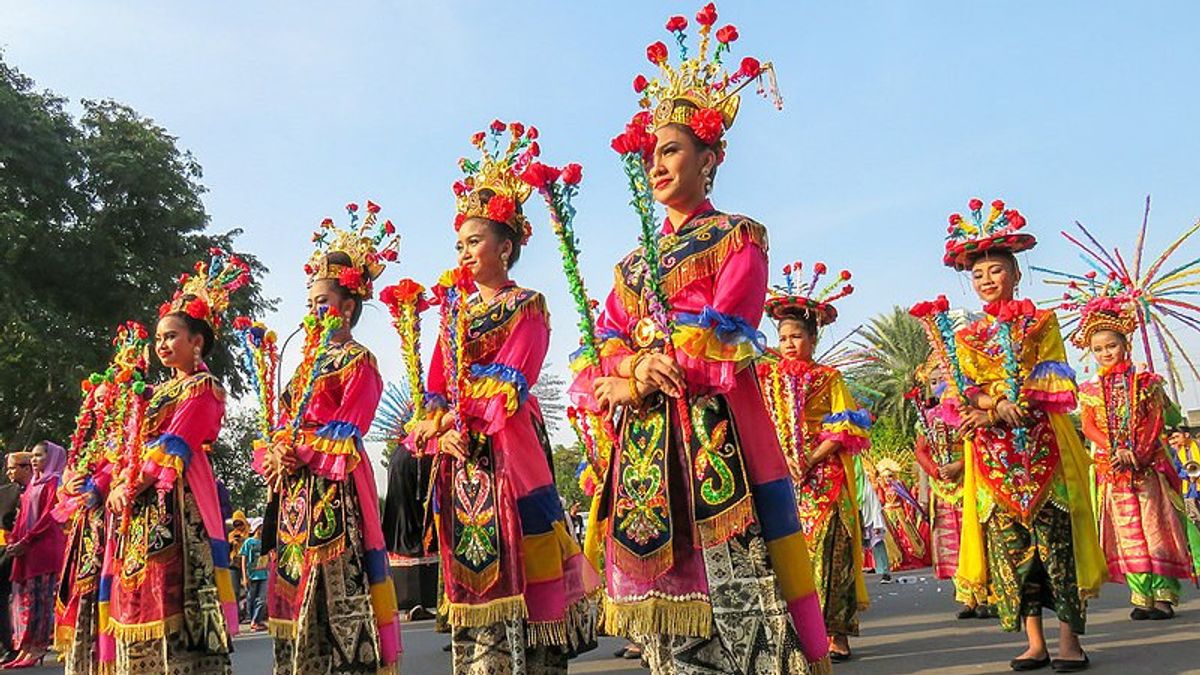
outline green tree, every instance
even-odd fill
[[[213,444],[209,455],[215,476],[222,481],[229,492],[233,507],[243,509],[248,516],[262,515],[266,502],[266,485],[262,478],[251,466],[253,441],[258,437],[257,418],[255,410],[249,407],[231,407],[227,411],[219,437]]]
[[[856,343],[866,361],[847,372],[847,377],[860,389],[872,392],[870,410],[876,418],[876,426],[881,423],[900,434],[900,439],[910,448],[915,436],[916,413],[912,405],[904,396],[915,385],[915,373],[928,357],[929,345],[925,334],[919,322],[900,307],[894,307],[890,313],[881,314],[859,329],[861,340]]]
[[[26,446],[42,437],[64,440],[69,434],[79,400],[78,382],[89,373],[103,368],[109,358],[115,326],[129,318],[143,322],[152,333],[158,306],[174,292],[176,278],[214,246],[231,249],[239,230],[216,234],[206,232],[209,220],[202,203],[201,167],[162,126],[113,101],[83,101],[83,115],[76,121],[65,110],[65,99],[51,92],[35,90],[34,83],[0,58],[0,288],[0,342],[0,445]],[[220,341],[208,365],[238,396],[245,388],[230,351],[230,341]],[[235,296],[231,313],[258,315],[270,305],[257,282]],[[254,257],[243,255],[257,277],[266,270]]]
[[[585,512],[590,503],[590,498],[584,495],[576,478],[576,470],[583,458],[583,450],[576,444],[569,445],[554,445],[553,450],[556,488],[568,508],[575,502],[580,502]]]

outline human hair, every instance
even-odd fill
[[[1015,256],[1012,252],[1005,250],[992,250],[975,253],[967,258],[968,269],[972,268],[979,262],[987,259],[1001,261],[1007,264],[1015,275],[1020,273],[1020,266]]]
[[[1115,336],[1120,344],[1121,344],[1127,351],[1130,345],[1128,336],[1120,331],[1105,328],[1094,331],[1091,335],[1091,339],[1099,335],[1107,333]]]
[[[513,246],[506,265],[506,269],[511,270],[515,265],[520,257],[524,233],[516,230],[508,224],[481,216],[474,217],[488,224],[493,234],[503,241],[508,240]],[[481,188],[477,192],[481,206],[486,207],[490,201],[496,194],[493,190],[486,188]],[[519,215],[523,213],[521,205],[514,200],[515,208],[515,213]]]
[[[350,318],[350,327],[352,328],[356,326],[362,314],[363,308],[362,299],[340,283],[337,279],[328,279],[342,300],[350,299],[355,303]],[[335,251],[326,255],[326,265],[337,265],[350,268],[355,267],[349,255],[341,251]]]
[[[200,335],[202,339],[201,356],[206,359],[214,349],[216,340],[215,333],[212,327],[206,320],[193,317],[185,311],[173,311],[166,316],[178,318],[184,325],[190,335]],[[192,294],[186,294],[180,299],[184,306],[198,297]]]
[[[788,313],[778,320],[777,325],[777,330],[782,331],[783,325],[787,322],[792,322],[796,324],[811,338],[815,340],[818,335],[818,328],[815,315],[808,312],[800,313]]]

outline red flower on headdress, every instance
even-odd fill
[[[534,140],[539,137],[539,133],[537,128],[531,125],[526,133],[526,137],[530,140]]]
[[[452,187],[453,191],[456,196],[460,197],[467,193],[469,190],[468,186],[462,181],[455,181]]]
[[[1003,211],[1005,204],[1002,200],[997,199],[992,202],[992,208],[998,211]]]
[[[509,124],[509,128],[514,137],[521,137],[525,131],[525,127],[522,123],[518,122],[513,122]]]
[[[842,270],[840,273],[840,279],[844,281],[849,281],[852,277],[850,270]]]
[[[500,194],[495,194],[489,201],[487,207],[488,218],[494,221],[505,223],[515,214],[516,208],[515,202],[511,198],[506,195]]]
[[[209,307],[207,302],[201,298],[195,298],[187,303],[184,309],[189,316],[195,319],[204,320],[207,316],[209,311]]]
[[[749,78],[757,77],[762,72],[762,68],[758,59],[748,56],[743,58],[740,65],[739,72],[742,76]]]
[[[944,312],[949,310],[950,304],[947,297],[943,294],[938,296],[937,297],[934,302],[935,308],[940,312]]]
[[[531,157],[535,157],[540,156],[540,145],[535,141],[528,147],[527,151]]]
[[[960,224],[962,220],[962,216],[958,213],[954,213],[949,216],[949,224],[952,226],[956,226]]]
[[[321,223],[321,227],[329,228],[333,227],[334,223],[333,219],[326,217]]]
[[[979,211],[982,207],[983,203],[979,198],[974,198],[969,201],[968,207],[972,211]]]
[[[501,133],[507,129],[507,125],[503,122],[497,119],[492,121],[490,128],[491,130],[497,133]]]
[[[633,86],[635,93],[642,93],[647,88],[649,83],[647,79],[644,75],[638,74],[633,81]]]
[[[570,163],[565,166],[561,173],[561,178],[566,185],[576,185],[580,183],[582,179],[582,168],[580,164],[576,163]]]
[[[689,126],[700,141],[706,145],[712,145],[720,136],[724,128],[724,120],[720,112],[714,109],[706,108],[701,108],[694,113],[689,121]]]
[[[855,289],[853,285],[847,285],[842,288],[842,295],[849,295],[853,293]]]
[[[1012,210],[1008,218],[1009,224],[1014,229],[1020,229],[1024,227],[1026,223],[1026,219],[1017,210]]]
[[[391,235],[395,233],[396,229],[393,223],[390,219],[385,221],[383,225],[383,230],[386,235]]]
[[[456,232],[459,230],[466,219],[466,215],[463,213],[457,213],[455,217],[453,227]]]
[[[714,3],[709,3],[698,12],[695,17],[696,21],[703,26],[710,26],[714,25],[717,19],[717,12]]]
[[[718,41],[723,44],[728,44],[737,40],[739,36],[738,32],[735,26],[730,24],[723,27],[717,31],[716,36]]]
[[[160,305],[159,310],[159,317],[162,317],[171,312],[171,302],[165,302]]]
[[[677,15],[671,17],[666,24],[666,30],[673,32],[681,31],[685,30],[688,24],[687,19],[682,16]]]
[[[359,288],[363,285],[363,275],[361,271],[356,269],[345,269],[340,272],[338,279],[338,283],[347,289],[351,290],[355,290]]]
[[[556,168],[534,160],[520,175],[521,180],[530,185],[536,189],[540,189],[552,183],[558,178],[560,171]]]
[[[668,54],[666,45],[660,41],[656,41],[647,47],[646,53],[649,61],[655,65],[659,65],[667,60]]]
[[[235,318],[232,324],[233,328],[237,330],[247,330],[254,324],[248,317],[243,315]]]
[[[819,262],[814,265],[814,273],[818,275],[823,275],[828,271],[826,266],[823,262]]]
[[[381,210],[381,207],[370,200],[367,200],[367,211],[372,214],[377,213]]]
[[[396,262],[398,255],[395,249],[390,249],[390,248],[380,252],[380,256],[385,260],[392,262]]]
[[[786,275],[790,275],[792,272],[792,265],[790,264],[786,264],[783,269],[783,273]]]
[[[358,204],[354,203],[348,203],[345,208],[352,213],[358,212]]]
[[[1097,275],[1098,274],[1094,271],[1090,271],[1084,274],[1084,276],[1089,279],[1095,279]]]

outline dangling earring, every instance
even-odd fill
[[[710,193],[712,189],[713,182],[711,176],[711,170],[708,168],[703,168],[702,171],[702,175],[704,179],[704,189],[706,194]]]
[[[508,265],[509,255],[508,253],[502,253],[500,257],[501,259],[502,265],[503,265],[507,268]]]
[[[198,346],[194,347],[193,354],[194,359],[193,370],[198,371],[203,369],[205,365],[203,360],[201,348]]]

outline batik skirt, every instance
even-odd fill
[[[1129,582],[1134,606],[1148,607],[1157,601],[1178,603],[1177,584],[1161,581],[1167,579],[1182,579],[1191,577],[1190,555],[1181,504],[1176,493],[1159,472],[1148,470],[1133,475],[1128,482],[1107,482],[1100,485],[1100,541],[1112,580]]]
[[[856,508],[844,490],[832,512],[813,532],[808,539],[810,557],[813,565],[814,582],[820,599],[827,633],[836,636],[859,636],[859,624],[858,617],[859,605],[856,590],[856,573],[852,538],[860,535],[856,532],[852,535],[848,523],[855,522],[852,510]]]
[[[1077,635],[1085,633],[1086,605],[1078,586],[1070,515],[1051,500],[1039,509],[1028,526],[997,505],[985,524],[986,551],[989,582],[996,596],[994,602],[1004,631],[1018,631],[1024,617],[1041,616],[1043,607],[1053,609],[1061,622],[1068,624]]]
[[[16,650],[29,651],[40,651],[51,647],[54,624],[54,596],[57,585],[57,574],[52,573],[34,577],[20,582],[13,581],[13,605],[11,609],[13,624],[13,643]]]

